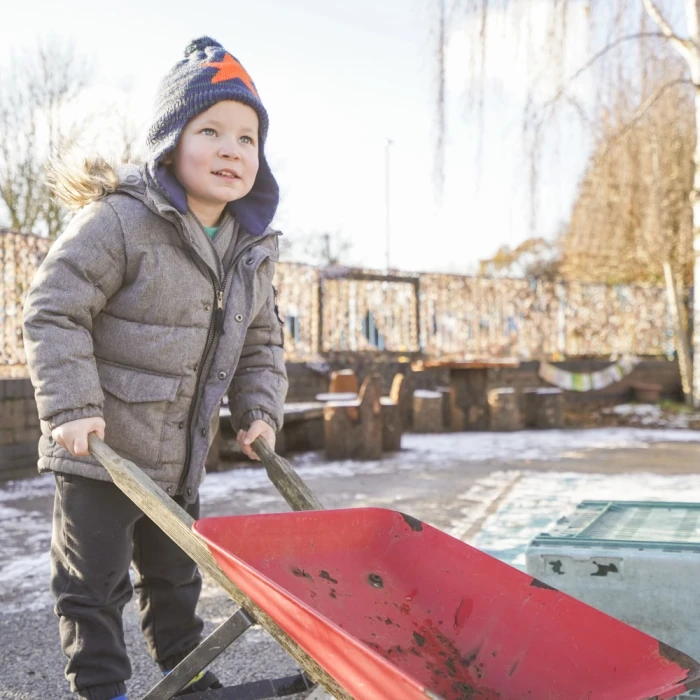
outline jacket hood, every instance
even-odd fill
[[[227,204],[225,208],[240,224],[247,232],[254,236],[260,236],[267,230],[275,215],[279,201],[279,189],[261,147],[259,154],[259,169],[252,189],[245,197]],[[148,174],[153,182],[179,213],[184,214],[188,211],[186,192],[171,170],[160,160],[149,162],[146,167]]]
[[[182,230],[187,232],[190,243],[194,245],[194,238],[187,222],[189,212],[185,205],[184,213],[174,205],[171,200],[151,178],[147,165],[137,166],[133,164],[126,164],[118,167],[115,171],[119,181],[115,193],[127,194],[141,202],[149,209],[161,217],[172,220],[176,216],[186,223]],[[257,238],[265,234],[273,233],[277,235],[281,235],[280,231],[273,231],[269,226],[263,231],[255,236],[241,225],[238,236],[242,240],[247,237]]]

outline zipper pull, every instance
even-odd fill
[[[224,323],[223,302],[223,290],[219,290],[217,293],[216,325],[216,330],[221,334],[223,334]]]

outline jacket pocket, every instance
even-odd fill
[[[156,466],[160,460],[163,430],[170,403],[175,400],[181,381],[180,377],[147,372],[98,360],[97,369],[105,396],[104,408],[105,440],[119,454],[129,458],[138,465]]]

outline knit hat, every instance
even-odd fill
[[[273,219],[279,200],[279,189],[265,157],[264,148],[269,122],[268,116],[252,80],[241,64],[217,42],[209,37],[205,36],[194,40],[185,48],[184,57],[164,77],[157,92],[154,117],[147,137],[149,173],[179,212],[187,212],[186,192],[169,168],[162,162],[166,155],[174,150],[185,126],[193,118],[221,100],[234,100],[250,106],[257,112],[259,123],[259,169],[252,190],[241,199],[228,203],[226,208],[251,235],[262,235]]]

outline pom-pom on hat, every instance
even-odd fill
[[[268,115],[260,99],[254,83],[239,61],[214,40],[205,36],[192,41],[185,50],[184,57],[164,77],[160,84],[155,101],[155,113],[147,138],[149,153],[148,168],[151,175],[181,214],[188,210],[185,190],[162,160],[174,149],[186,124],[193,118],[221,100],[233,100],[246,104],[256,111],[259,121],[259,169],[253,188],[246,196],[227,205],[229,211],[251,235],[262,235],[273,219],[279,200],[279,189],[265,157],[264,149],[269,123]]]

